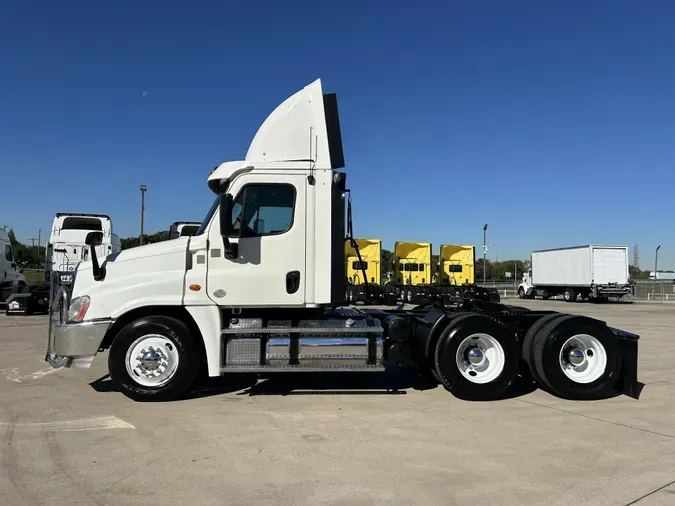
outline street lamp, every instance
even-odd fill
[[[484,260],[483,265],[483,270],[484,286],[486,283],[486,256],[487,250],[486,237],[486,233],[488,226],[487,222],[483,228],[484,235],[483,260]]]
[[[657,276],[658,270],[657,271],[658,263],[658,255],[661,245],[658,245],[656,249],[655,258],[655,263],[654,278],[655,282],[657,280]]]
[[[147,189],[147,185],[142,185],[140,186],[141,196],[141,209],[140,232],[140,245],[143,245],[144,222],[144,195]]]

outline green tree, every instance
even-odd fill
[[[153,234],[143,234],[143,243],[147,244],[165,241],[170,239],[170,233],[167,229],[167,231],[160,231]],[[140,245],[140,237],[130,237],[128,238],[122,238],[120,242],[122,250],[132,248]]]
[[[648,279],[649,277],[649,271],[644,271],[633,265],[629,265],[629,274],[631,279]]]
[[[25,245],[17,240],[13,229],[9,229],[8,234],[15,261],[15,262],[23,267],[37,268],[41,267],[38,257],[38,253],[41,259],[45,259],[45,248],[38,245],[37,247]]]
[[[389,274],[393,272],[393,253],[386,249],[382,249],[381,254],[381,278],[380,283],[385,284],[389,278]]]

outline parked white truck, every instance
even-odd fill
[[[573,302],[579,299],[605,300],[609,297],[621,298],[631,292],[628,251],[626,246],[587,245],[581,246],[533,251],[531,257],[531,269],[523,274],[523,279],[518,289],[519,298],[534,298],[538,296],[544,299],[562,294],[565,301]]]
[[[610,327],[597,319],[545,311],[531,311],[471,298],[407,310],[354,309],[345,307],[345,236],[353,238],[346,174],[335,170],[344,166],[336,96],[323,93],[319,79],[287,99],[271,113],[256,133],[244,160],[226,162],[211,171],[207,184],[216,196],[196,234],[129,249],[98,262],[96,247],[103,234],[91,231],[86,242],[93,246],[89,260],[82,260],[74,271],[72,287],[61,286],[52,300],[46,359],[53,367],[89,366],[99,351],[109,349],[108,370],[115,387],[134,400],[173,400],[187,391],[200,371],[209,377],[242,373],[281,374],[292,372],[378,372],[389,366],[411,364],[461,398],[476,400],[501,398],[520,372],[560,396],[575,399],[596,399],[620,391],[637,398],[637,335]]]
[[[57,273],[61,283],[70,283],[72,278],[72,272],[79,261],[88,259],[89,248],[85,243],[86,235],[92,231],[101,231],[102,239],[97,249],[99,259],[109,254],[121,251],[121,242],[119,237],[113,233],[112,222],[109,216],[100,214],[70,213],[57,213],[54,219],[48,244],[46,249],[45,280],[49,281],[51,272]]]
[[[26,279],[16,261],[8,232],[4,229],[0,229],[0,305],[4,305],[6,300],[17,287],[26,286]]]
[[[198,230],[201,224],[200,222],[193,222],[179,221],[171,224],[169,229],[170,239],[175,239],[179,237],[187,236],[192,235]]]

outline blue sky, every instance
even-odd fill
[[[655,247],[660,243],[659,266],[675,270],[675,69],[672,2],[575,1],[383,2],[366,1],[320,2],[26,1],[10,0],[0,6],[0,225],[12,226],[23,241],[48,232],[55,212],[97,212],[111,215],[116,233],[123,237],[139,234],[140,184],[147,184],[145,226],[150,232],[168,228],[171,221],[201,220],[213,200],[205,182],[211,168],[223,161],[242,158],[258,126],[279,102],[318,77],[338,95],[349,186],[353,190],[355,235],[381,238],[390,249],[395,241],[425,241],[482,245],[482,225],[488,222],[489,259],[527,258],[532,249],[595,243],[639,245],[642,268],[653,268]]]

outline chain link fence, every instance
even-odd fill
[[[624,301],[657,302],[675,302],[675,284],[669,279],[664,281],[642,281],[633,283],[632,293],[620,299]],[[484,285],[481,283],[478,284],[487,288],[496,288],[503,299],[517,298],[517,286],[512,283],[497,282],[491,283],[489,282]],[[562,299],[562,296],[555,296],[550,299]]]

